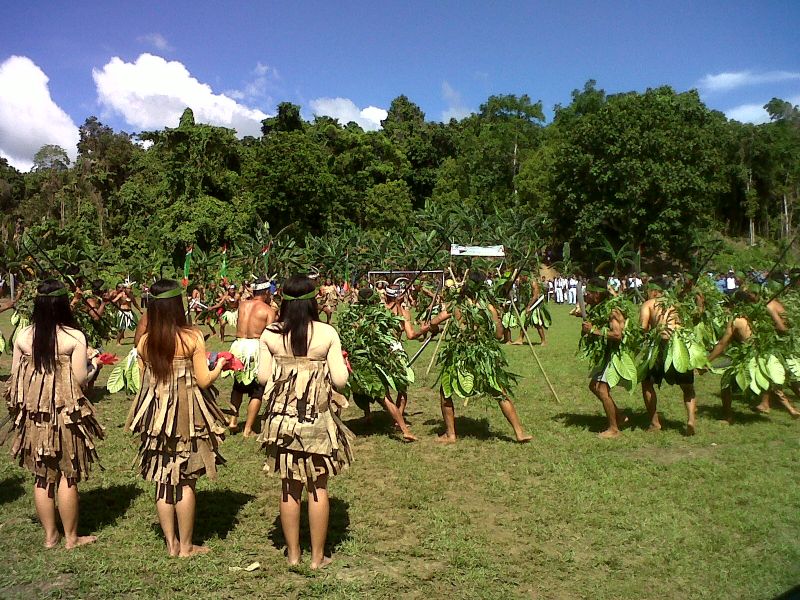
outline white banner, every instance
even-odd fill
[[[450,252],[451,256],[487,257],[494,257],[501,258],[505,257],[504,247],[502,245],[492,246],[466,246],[455,244],[451,244],[451,248]]]

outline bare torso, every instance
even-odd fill
[[[258,339],[264,331],[266,327],[274,322],[276,318],[276,314],[273,308],[263,300],[258,298],[248,300],[243,300],[239,302],[237,327],[236,334],[237,338]]]

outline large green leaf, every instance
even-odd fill
[[[774,355],[770,355],[765,363],[766,373],[772,382],[778,385],[783,385],[785,381],[785,370],[779,359]]]
[[[110,394],[116,393],[122,390],[125,386],[124,363],[120,363],[113,368],[109,376],[106,387]]]
[[[463,390],[466,395],[470,395],[473,391],[474,387],[474,376],[471,372],[465,371],[458,371],[458,377],[459,387]]]
[[[675,370],[680,373],[685,373],[689,370],[690,364],[690,360],[688,348],[680,335],[674,333],[673,337],[672,352],[672,360]]]

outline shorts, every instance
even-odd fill
[[[259,384],[257,380],[255,380],[248,384],[244,384],[234,379],[233,384],[233,391],[243,394],[247,394],[251,398],[260,398],[264,396],[265,385]]]

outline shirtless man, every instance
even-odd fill
[[[517,443],[526,443],[531,441],[532,436],[526,433],[523,428],[515,407],[507,393],[504,392],[495,396],[503,414],[513,429]],[[455,428],[455,415],[453,397],[446,397],[443,388],[440,384],[440,396],[441,410],[446,431],[435,440],[440,443],[447,444],[456,443],[457,438]],[[461,292],[465,294],[465,301],[474,303],[478,301],[475,293],[470,290],[484,285],[485,280],[480,273],[472,272],[470,276],[470,283],[466,289]],[[499,341],[503,339],[503,327],[497,309],[490,303],[485,306],[490,313],[495,326],[494,337]],[[433,329],[448,319],[454,317],[457,323],[461,320],[460,310],[456,308],[453,315],[445,309],[428,324]]]
[[[327,323],[330,323],[333,313],[336,309],[339,299],[339,295],[335,285],[332,282],[331,278],[327,278],[324,284],[319,287],[318,294],[318,302],[320,303],[322,312],[327,316]]]
[[[402,318],[402,330],[396,333],[397,339],[394,347],[395,351],[404,352],[401,339],[404,332],[408,340],[413,340],[425,335],[430,329],[430,325],[423,325],[419,331],[415,330],[412,324],[412,316],[409,309],[404,304],[404,289],[389,286],[386,290],[386,299],[383,306],[392,314]],[[399,419],[398,424],[402,430],[404,426],[400,425],[404,418],[408,400],[408,389],[397,390],[397,397],[395,403],[399,411]],[[411,442],[417,439],[404,429],[404,437]],[[387,403],[392,402],[391,395],[387,392],[386,397]]]
[[[723,336],[709,355],[708,359],[709,363],[721,356],[732,342],[741,344],[746,342],[752,335],[751,323],[744,316],[737,316],[730,321]],[[773,384],[769,391],[762,393],[760,404],[754,409],[763,413],[768,413],[770,408],[770,397],[774,394],[795,420],[800,417],[800,413],[793,406],[782,390]],[[788,330],[783,319],[781,303],[774,299],[766,306],[774,325],[779,332],[784,332]],[[721,395],[725,422],[733,424],[732,400],[734,380],[731,385],[721,389]],[[733,293],[738,301],[751,303],[756,301],[755,295],[741,289]]]
[[[265,387],[258,382],[259,348],[259,340],[266,327],[276,320],[277,314],[270,305],[270,282],[262,276],[252,287],[253,299],[239,301],[236,330],[236,340],[231,344],[230,352],[244,364],[244,370],[235,372],[228,371],[234,379],[230,402],[232,413],[229,423],[229,429],[233,432],[238,431],[238,416],[244,393],[250,395],[245,426],[243,432],[245,438],[253,435],[252,429],[260,410]]]
[[[524,343],[525,333],[529,325],[533,325],[537,332],[540,338],[540,345],[544,347],[546,344],[546,329],[540,317],[538,324],[534,322],[532,313],[539,310],[541,318],[541,309],[538,308],[534,311],[530,311],[531,308],[541,296],[541,289],[538,281],[534,278],[522,275],[519,280],[519,295],[523,298],[530,296],[530,300],[521,312],[523,319],[523,323],[521,323],[518,338],[512,345],[521,345]],[[531,290],[525,290],[524,295],[522,292],[522,286],[529,286]]]
[[[141,315],[142,311],[137,302],[132,290],[131,282],[127,281],[118,285],[115,293],[111,299],[111,303],[116,305],[119,311],[118,320],[118,333],[116,337],[116,344],[122,344],[126,330],[136,330],[137,319],[134,314],[133,308]]]
[[[209,307],[203,302],[204,298],[203,290],[201,285],[195,285],[192,290],[191,294],[189,297],[187,312],[187,320],[189,324],[192,324],[193,316],[199,325],[199,318],[202,312]]]
[[[664,283],[662,278],[655,277],[651,280],[654,285],[648,288],[648,298],[643,303],[640,309],[640,321],[642,329],[645,333],[653,329],[660,329],[660,342],[655,350],[658,354],[655,365],[647,374],[642,382],[643,399],[650,419],[649,431],[660,431],[661,425],[657,409],[657,396],[654,384],[660,385],[664,381],[671,385],[680,385],[687,414],[687,424],[686,435],[694,435],[696,423],[696,403],[693,372],[680,373],[672,366],[664,373],[665,352],[670,339],[674,332],[682,326],[676,310],[671,306],[666,306],[662,298],[663,293],[659,287]]]
[[[620,433],[619,428],[627,421],[627,417],[617,407],[611,394],[611,389],[606,378],[606,372],[609,366],[607,362],[592,373],[588,389],[601,401],[608,420],[608,425],[607,429],[599,433],[598,438],[609,439],[619,437]],[[620,310],[615,308],[610,314],[608,326],[608,330],[604,333],[596,328],[589,321],[584,321],[582,325],[582,335],[604,337],[610,345],[614,344],[618,345],[623,340],[623,334],[626,324],[626,319]],[[585,296],[585,301],[588,306],[594,306],[607,299],[610,295],[604,280],[598,278],[589,282]],[[609,353],[606,360],[611,361]]]
[[[226,324],[237,328],[238,312],[239,304],[241,300],[240,294],[236,290],[236,286],[232,284],[228,284],[226,290],[215,305],[208,310],[224,309],[219,319],[220,335],[220,340],[225,342],[225,330]]]

